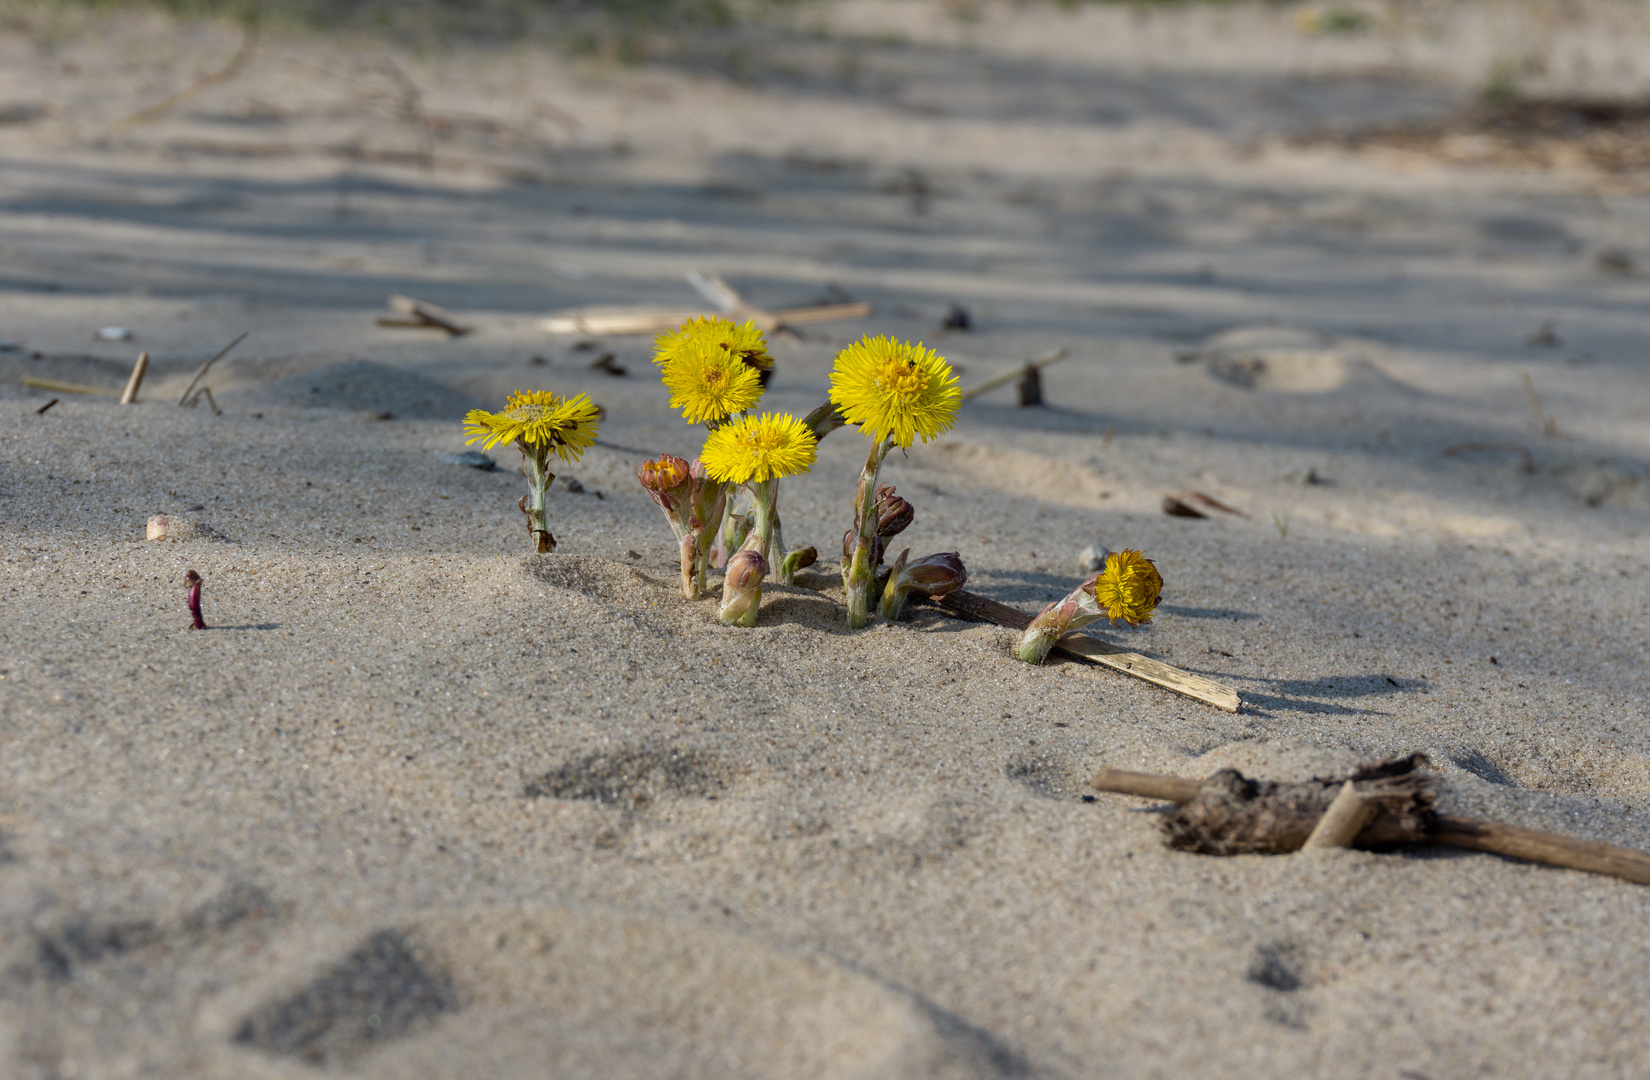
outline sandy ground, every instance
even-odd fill
[[[1432,754],[1452,809],[1650,849],[1650,276],[1650,178],[1557,154],[1549,168],[1474,165],[1422,148],[1349,149],[1321,133],[1452,117],[1508,62],[1540,92],[1638,91],[1650,80],[1650,31],[1637,4],[1399,6],[1362,35],[1309,36],[1295,8],[1133,9],[858,3],[780,10],[771,21],[663,43],[642,67],[576,58],[549,44],[423,46],[266,35],[245,67],[160,116],[120,121],[222,66],[241,44],[233,27],[24,13],[0,50],[0,994],[0,1072],[9,1077],[1278,1076],[1641,1076],[1650,1071],[1650,889],[1456,850],[1215,859],[1166,851],[1147,803],[1084,791],[1101,764],[1199,777],[1225,765],[1287,779],[1411,749]],[[975,381],[1060,344],[1042,409],[1017,409],[1011,387],[968,403],[950,436],[891,459],[885,476],[917,504],[913,551],[961,550],[979,592],[1031,609],[1071,588],[1086,544],[1144,547],[1169,580],[1158,620],[1103,636],[1240,688],[1246,705],[1231,716],[1091,665],[1015,663],[1006,631],[922,610],[908,623],[845,631],[830,558],[795,588],[772,588],[756,629],[727,629],[677,595],[669,531],[632,476],[644,455],[697,448],[652,377],[646,338],[550,338],[537,318],[580,303],[692,303],[685,271],[719,272],[755,302],[778,308],[848,294],[877,304],[873,318],[777,337],[769,406],[802,412],[822,400],[834,351],[865,331],[928,341]],[[552,498],[558,553],[527,556],[516,472],[454,466],[463,410],[527,388],[589,393],[609,410],[598,443]],[[846,521],[863,439],[842,430],[783,496],[788,538],[832,551]],[[477,328],[461,339],[374,326],[391,292],[456,309]],[[156,358],[139,404],[25,389],[23,375],[119,387],[138,349]],[[251,336],[207,378],[222,415],[172,404],[199,362],[243,329]],[[1245,511],[1197,521],[1163,515],[1162,495],[1196,489]],[[160,511],[210,526],[222,539],[147,542],[144,520]],[[189,630],[181,577],[202,573],[210,632]],[[971,310],[974,331],[936,331],[952,303]],[[610,351],[628,375],[591,370]]]

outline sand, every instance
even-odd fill
[[[635,68],[538,42],[421,46],[271,32],[241,72],[144,124],[117,122],[224,64],[241,42],[230,26],[17,9],[0,52],[0,576],[0,1073],[10,1077],[358,1077],[1639,1076],[1650,1070],[1650,889],[1451,849],[1214,859],[1165,850],[1150,803],[1086,790],[1097,767],[1301,778],[1399,751],[1431,754],[1450,809],[1650,850],[1650,275],[1650,177],[1563,152],[1506,159],[1488,134],[1362,147],[1341,137],[1377,125],[1450,122],[1508,57],[1546,48],[1521,76],[1529,93],[1635,92],[1650,81],[1650,30],[1636,5],[1447,5],[1353,35],[1310,36],[1290,7],[1090,8],[912,3],[807,5],[665,43]],[[764,406],[802,412],[823,400],[834,352],[864,332],[925,340],[975,382],[1058,345],[1042,408],[1018,409],[1011,386],[964,405],[954,432],[889,460],[884,477],[917,505],[912,554],[959,549],[978,592],[1030,609],[1066,592],[1088,544],[1144,548],[1169,582],[1157,620],[1101,636],[1240,689],[1235,716],[1085,663],[1018,664],[1007,631],[920,608],[909,622],[847,632],[834,560],[866,442],[850,429],[827,437],[812,475],[783,485],[786,537],[825,553],[795,587],[770,587],[757,628],[728,629],[678,594],[670,531],[632,475],[646,455],[697,449],[653,377],[646,338],[551,338],[539,318],[585,303],[693,303],[690,269],[716,273],[770,308],[853,295],[876,314],[772,339],[779,368]],[[588,393],[608,409],[600,439],[551,496],[557,553],[529,556],[512,455],[487,472],[455,464],[462,412],[522,388]],[[391,292],[443,304],[476,328],[463,338],[374,326]],[[118,387],[139,349],[155,358],[139,403],[25,389],[23,375]],[[223,415],[174,404],[198,364],[244,329],[252,334],[205,379]],[[1163,495],[1196,489],[1244,511],[1195,521],[1161,513]],[[181,577],[203,575],[207,632],[189,630]],[[144,538],[157,512],[198,526],[181,540]],[[952,303],[970,309],[973,331],[936,330]]]

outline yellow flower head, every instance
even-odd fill
[[[1104,570],[1095,578],[1094,589],[1097,604],[1109,617],[1114,626],[1119,617],[1131,625],[1139,625],[1150,621],[1161,599],[1163,581],[1153,562],[1135,549],[1108,554]]]
[[[546,447],[567,462],[580,459],[583,449],[596,442],[598,407],[583,394],[568,399],[543,390],[510,394],[505,409],[497,414],[474,409],[465,416],[466,446],[482,441],[484,449],[515,442],[524,448]]]
[[[718,422],[733,414],[748,409],[761,398],[763,391],[758,371],[715,344],[700,342],[691,342],[679,349],[676,356],[665,364],[662,373],[664,385],[671,391],[670,406],[681,410],[688,423]]]
[[[831,379],[830,399],[848,420],[877,442],[887,439],[908,448],[919,435],[925,442],[952,428],[960,400],[960,390],[948,364],[935,351],[884,337],[865,338],[843,350],[837,357]]]
[[[663,367],[697,343],[713,345],[760,371],[772,371],[774,359],[769,355],[764,335],[751,320],[737,325],[725,318],[705,316],[686,321],[676,330],[656,336],[656,355],[653,361]]]
[[[760,417],[746,417],[718,428],[710,434],[701,453],[701,460],[708,475],[718,482],[745,483],[807,473],[815,461],[817,441],[812,429],[789,414],[765,414]]]

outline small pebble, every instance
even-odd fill
[[[1083,549],[1079,556],[1079,569],[1081,573],[1088,574],[1097,573],[1103,569],[1110,551],[1102,544],[1094,543]]]
[[[459,453],[444,455],[442,459],[445,463],[477,469],[483,471],[492,471],[496,468],[497,462],[486,454],[474,451],[466,451]]]
[[[0,353],[11,352],[19,352],[24,349],[21,343],[6,341],[0,341]]]
[[[111,341],[130,341],[133,337],[132,331],[124,327],[114,326],[107,326],[99,329],[95,332],[95,336],[98,340]]]

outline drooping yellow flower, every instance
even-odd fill
[[[817,440],[810,427],[788,414],[765,414],[760,417],[746,417],[718,428],[710,434],[701,453],[701,460],[708,475],[715,481],[736,483],[758,482],[805,473],[812,467],[816,457]]]
[[[831,377],[830,399],[848,420],[877,442],[890,439],[902,447],[909,447],[919,435],[925,442],[952,428],[960,400],[958,385],[949,365],[933,350],[884,337],[865,338],[840,352]]]
[[[584,394],[568,399],[543,390],[510,394],[505,409],[497,414],[474,409],[465,416],[466,446],[482,441],[483,449],[518,442],[525,447],[546,447],[567,462],[578,461],[584,449],[596,441],[599,410]]]
[[[656,336],[656,353],[654,363],[664,366],[697,344],[713,345],[762,372],[771,371],[774,359],[769,354],[765,337],[752,321],[736,324],[725,318],[705,316],[686,321],[676,330]]]
[[[1163,581],[1153,562],[1136,550],[1122,550],[1108,555],[1104,569],[1095,580],[1095,595],[1097,606],[1107,614],[1114,626],[1120,617],[1131,625],[1139,625],[1150,621],[1154,611],[1160,602]]]
[[[732,414],[748,409],[761,398],[763,391],[758,371],[717,345],[703,342],[691,342],[681,348],[676,356],[664,365],[662,375],[664,385],[671,391],[670,406],[681,410],[688,423],[720,422]]]

